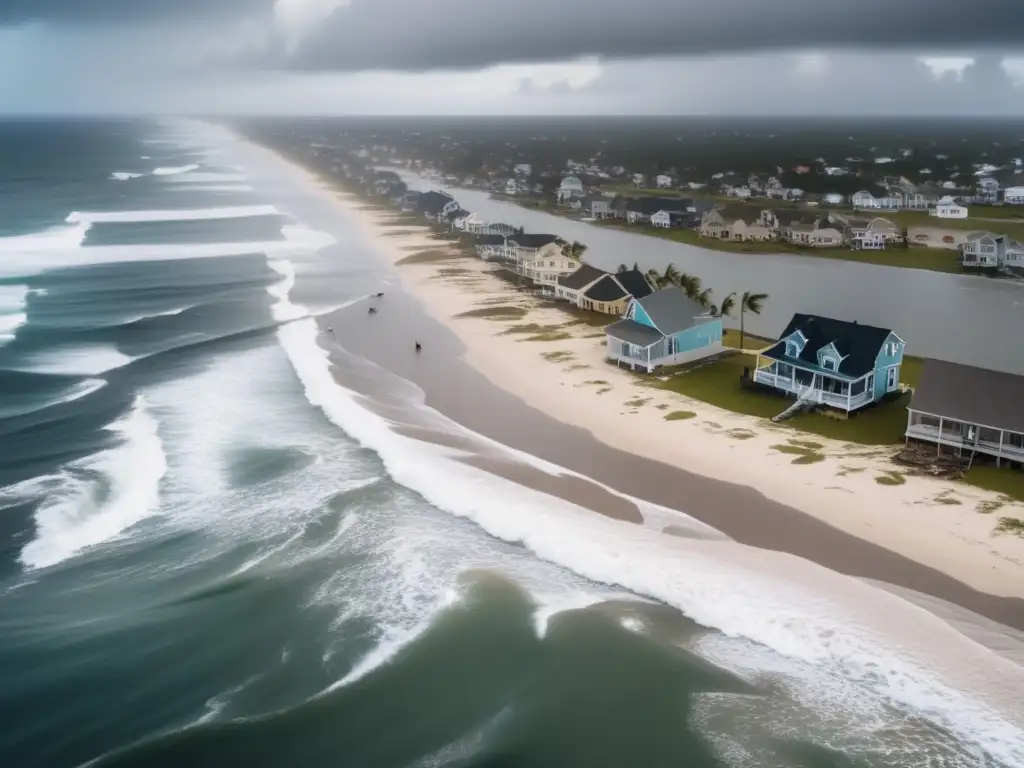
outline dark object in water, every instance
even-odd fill
[[[378,310],[374,307],[370,307],[368,310],[368,314],[375,314],[377,311]]]
[[[374,295],[379,298],[383,296],[384,295],[383,292],[379,292]]]
[[[420,352],[422,348],[421,344],[417,341],[415,343],[415,348],[416,352]]]

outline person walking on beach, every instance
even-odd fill
[[[420,352],[422,348],[422,347],[420,343],[421,342],[415,341],[415,350],[416,352]]]

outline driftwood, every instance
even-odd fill
[[[897,463],[915,468],[919,473],[951,479],[959,479],[963,477],[967,464],[966,460],[958,456],[945,455],[937,456],[934,451],[914,448],[906,448],[895,455],[892,460]]]

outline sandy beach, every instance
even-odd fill
[[[338,205],[361,221],[367,238],[395,265],[404,283],[433,317],[450,327],[466,347],[465,360],[491,382],[559,421],[585,430],[609,446],[709,478],[753,488],[767,498],[948,575],[982,592],[1009,597],[1024,597],[1024,541],[1018,537],[993,535],[994,516],[977,511],[1000,501],[997,495],[961,484],[910,475],[902,485],[882,485],[875,479],[894,470],[889,449],[866,446],[852,451],[848,444],[813,436],[826,460],[812,464],[793,464],[794,457],[772,447],[809,436],[764,420],[728,412],[671,392],[651,388],[630,373],[604,362],[603,334],[552,302],[536,299],[499,276],[497,266],[465,256],[430,235],[430,230],[396,222],[393,215],[370,210],[354,199],[338,195]],[[1024,505],[1005,504],[999,514],[1019,516]]]

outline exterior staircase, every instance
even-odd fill
[[[789,419],[803,411],[813,409],[817,404],[810,390],[806,390],[794,403],[790,405],[782,412],[771,418],[772,423],[778,423]]]

